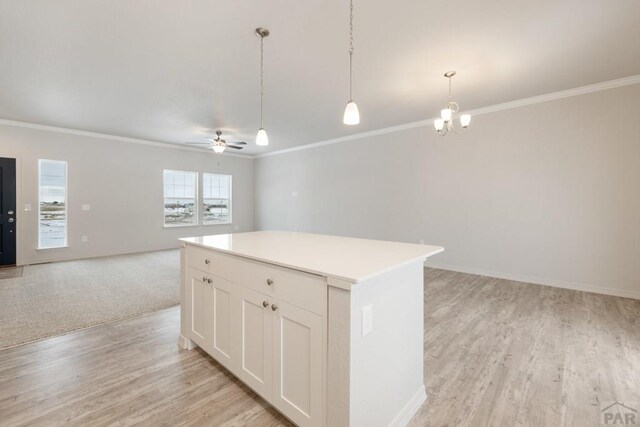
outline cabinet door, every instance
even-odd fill
[[[323,320],[320,316],[277,300],[273,320],[273,350],[274,384],[272,401],[275,406],[299,426],[322,426],[324,414],[323,391]]]
[[[213,344],[213,299],[212,284],[208,283],[208,278],[204,273],[191,268],[189,278],[191,310],[190,327],[190,338],[209,354],[212,350]]]
[[[250,290],[246,288],[240,288],[240,311],[240,361],[239,378],[266,399],[270,400],[272,389],[272,326],[271,301],[267,296]]]
[[[238,358],[238,350],[237,339],[240,332],[237,327],[236,312],[238,296],[240,292],[239,286],[218,277],[212,276],[212,286],[211,284],[213,303],[213,339],[211,355],[228,369],[233,372],[237,372]]]

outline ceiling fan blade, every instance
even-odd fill
[[[209,142],[185,142],[185,144],[192,145],[211,145],[211,143]]]
[[[232,145],[227,144],[226,147],[226,148],[230,148],[240,150],[244,148],[245,147]]]
[[[243,141],[239,141],[237,142],[233,142],[230,144],[241,145],[246,145],[247,143]]]

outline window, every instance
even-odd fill
[[[164,226],[174,226],[197,225],[197,178],[198,176],[196,172],[186,172],[180,171],[164,170]]]
[[[67,162],[63,161],[43,160],[39,160],[39,212],[38,245],[39,249],[67,247]]]
[[[211,174],[205,173],[203,175],[203,219],[202,223],[205,225],[216,224],[227,224],[231,223],[231,187],[232,177],[228,175]]]

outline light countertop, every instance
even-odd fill
[[[186,243],[238,256],[318,275],[329,277],[353,283],[359,283],[404,265],[419,261],[441,252],[444,248],[436,246],[353,238],[316,234],[276,231],[253,232],[192,237],[179,239]]]

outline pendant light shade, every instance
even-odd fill
[[[267,146],[269,142],[266,130],[264,129],[263,122],[263,110],[264,88],[263,70],[264,68],[264,48],[263,46],[265,37],[269,36],[270,33],[268,29],[260,27],[255,30],[256,34],[260,37],[260,128],[257,133],[256,138],[256,145],[261,146]]]
[[[356,103],[351,99],[347,104],[344,113],[343,119],[343,123],[349,125],[356,125],[360,123],[360,117],[358,107]]]
[[[256,145],[261,146],[267,146],[268,144],[268,136],[266,132],[263,128],[260,128],[256,136]]]
[[[222,154],[225,150],[225,146],[221,145],[214,145],[213,147],[213,151],[218,154]]]

